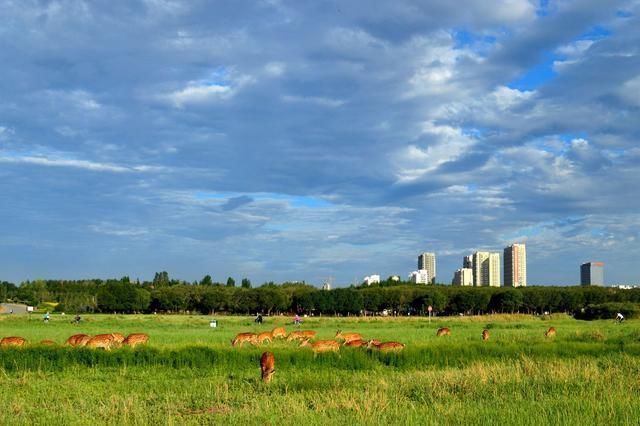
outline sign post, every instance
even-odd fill
[[[433,309],[431,305],[429,305],[428,308],[429,323],[429,325],[431,321],[431,317],[432,309]]]

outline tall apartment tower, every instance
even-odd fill
[[[473,271],[473,285],[477,287],[489,286],[494,287],[500,287],[501,283],[500,276],[500,257],[499,253],[481,252],[477,252],[472,255],[473,263],[472,261]]]
[[[461,268],[456,270],[452,281],[452,285],[457,286],[473,286],[473,270],[470,268]]]
[[[425,252],[418,256],[418,270],[428,270],[429,284],[436,284],[436,262],[435,253]]]
[[[604,262],[588,262],[581,265],[580,269],[581,281],[581,285],[586,286],[591,285],[604,286]]]
[[[524,244],[514,244],[505,248],[503,253],[504,273],[504,287],[524,287],[527,285],[526,272],[526,249]]]

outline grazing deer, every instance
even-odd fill
[[[301,331],[294,331],[289,334],[287,338],[287,341],[298,340],[308,340],[312,339],[316,336],[316,332],[312,330],[303,330]]]
[[[270,332],[263,332],[258,334],[257,339],[259,343],[260,344],[264,344],[265,341],[269,342],[267,343],[272,343],[272,333]]]
[[[66,340],[65,345],[76,346],[85,346],[87,343],[91,338],[91,336],[84,334],[76,334],[71,336]]]
[[[338,352],[340,347],[339,342],[332,340],[322,340],[311,342],[308,339],[303,341],[299,346],[302,347],[310,346],[312,350],[315,354],[319,353],[328,352]]]
[[[123,345],[132,347],[132,348],[138,345],[145,344],[149,341],[149,337],[147,334],[141,333],[132,333],[127,336],[122,343]]]
[[[308,340],[311,339],[315,338],[316,334],[316,331],[310,330],[303,330],[302,333],[303,337]]]
[[[246,341],[254,346],[258,344],[258,335],[255,333],[248,332],[250,333],[241,333],[237,334],[235,338],[232,341],[232,346],[236,346],[238,343],[241,347]]]
[[[260,362],[261,372],[262,376],[262,380],[269,383],[275,371],[275,359],[273,353],[269,352],[264,352],[261,357]]]
[[[441,328],[440,327],[437,331],[437,336],[449,335],[450,337],[451,333],[451,332],[449,328],[445,327]]]
[[[397,352],[402,351],[405,347],[405,345],[401,343],[392,341],[390,342],[385,342],[374,344],[373,341],[370,341],[367,346],[370,349],[376,349],[382,352]]]
[[[114,340],[117,344],[122,344],[125,339],[125,335],[124,337],[121,333],[115,332],[110,334],[113,336]]]
[[[359,339],[360,340],[352,340],[348,342],[345,343],[346,346],[351,347],[358,347],[358,348],[366,346],[367,344],[368,343],[363,340]]]
[[[22,347],[26,343],[26,339],[18,336],[12,336],[10,337],[5,337],[0,340],[0,346],[15,346]]]
[[[555,327],[551,327],[545,332],[545,336],[548,337],[555,337],[556,335],[556,329]]]
[[[482,332],[482,337],[483,341],[488,341],[490,337],[490,333],[488,329],[484,329]]]
[[[101,348],[106,350],[110,350],[114,345],[115,341],[114,342],[114,337],[110,334],[100,334],[93,337],[86,343],[86,347],[93,348]]]
[[[283,339],[287,337],[287,334],[285,328],[281,327],[277,327],[272,330],[272,336],[275,340],[277,338],[281,338]]]
[[[47,339],[40,341],[40,345],[47,346],[54,346],[58,344],[55,341]]]
[[[362,340],[362,338],[361,334],[357,333],[350,332],[348,333],[344,333],[339,330],[338,330],[335,335],[336,339],[339,339],[344,340],[345,345],[351,341],[358,340]]]

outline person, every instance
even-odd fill
[[[43,321],[46,323],[48,323],[50,318],[50,315],[48,311],[44,314],[43,319]]]
[[[302,321],[301,320],[298,314],[295,314],[294,319],[294,324],[296,325],[300,325]]]
[[[619,312],[618,311],[616,318],[616,322],[620,323],[624,321],[624,316]]]
[[[255,319],[255,322],[259,324],[262,324],[263,323],[263,319],[261,314],[259,313],[258,313]]]
[[[77,314],[74,319],[75,324],[80,324],[78,323],[82,320],[81,319],[80,315]]]

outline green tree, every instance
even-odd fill
[[[200,282],[200,285],[205,285],[209,286],[213,284],[213,281],[211,276],[206,274]]]
[[[170,283],[169,275],[167,271],[164,271],[160,272],[156,272],[153,281],[153,286],[156,287],[165,287],[169,285]]]
[[[241,282],[241,287],[244,288],[251,288],[251,281],[247,278],[243,278]]]

